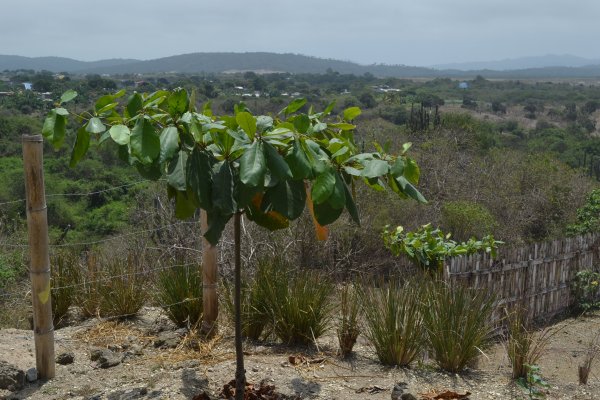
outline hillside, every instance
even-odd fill
[[[378,64],[362,65],[354,62],[320,58],[295,54],[282,54],[263,52],[251,52],[247,53],[193,53],[148,60],[122,59],[112,59],[88,62],[58,57],[46,57],[32,58],[8,55],[0,55],[0,71],[21,69],[44,70],[82,74],[173,73],[216,73],[246,71],[268,71],[273,72],[322,74],[328,71],[334,71],[343,74],[363,75],[367,73],[380,77],[396,77],[400,78],[421,77],[441,77],[470,78],[480,75],[487,78],[593,78],[600,76],[600,65],[574,66],[560,66],[554,67],[544,66],[532,68],[501,70],[487,69],[461,70],[458,64],[455,69],[435,69],[415,66]],[[481,63],[473,67],[493,67],[493,64]],[[534,65],[544,65],[539,59]]]
[[[600,64],[600,60],[596,59],[590,59],[566,54],[560,55],[548,54],[550,55],[513,58],[500,60],[487,61],[465,62],[432,65],[431,67],[440,70],[459,70],[464,71],[485,70],[504,71],[552,67],[582,67]]]

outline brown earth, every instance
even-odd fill
[[[164,349],[153,346],[156,338],[174,330],[161,312],[153,308],[145,308],[141,316],[135,320],[121,323],[93,320],[56,330],[56,354],[70,352],[75,355],[74,364],[57,366],[56,377],[50,381],[29,383],[22,391],[14,393],[0,391],[0,398],[17,399],[190,399],[204,391],[215,397],[234,376],[235,364],[232,336],[222,336],[209,343],[199,342],[189,335],[174,349]],[[309,399],[390,399],[394,383],[405,382],[413,394],[450,390],[460,393],[471,392],[470,399],[525,399],[529,397],[510,380],[510,369],[503,344],[498,342],[482,356],[476,369],[469,369],[460,375],[439,371],[431,361],[421,361],[409,370],[382,366],[364,338],[360,338],[351,360],[341,360],[336,353],[337,345],[334,335],[317,340],[319,345],[312,349],[287,347],[274,343],[245,343],[247,379],[256,384],[262,381],[276,386],[277,391],[292,398]],[[592,372],[588,386],[578,385],[577,368],[586,353],[586,345],[600,330],[600,312],[587,317],[569,318],[552,326],[558,330],[539,363],[543,377],[550,385],[547,391],[547,399],[600,399],[600,359]],[[32,331],[0,328],[0,359],[25,370],[35,367]],[[95,348],[109,348],[125,359],[118,365],[107,369],[98,368],[89,358]],[[222,333],[229,335],[230,329],[223,326]]]

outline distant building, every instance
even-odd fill
[[[468,82],[463,81],[458,84],[458,88],[461,89],[465,90],[469,88],[469,86]]]
[[[31,84],[33,83],[27,82],[23,82],[24,89],[27,90],[32,90],[33,85]]]

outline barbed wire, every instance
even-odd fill
[[[101,239],[94,241],[58,244],[49,244],[49,247],[54,248],[74,247],[83,246],[89,246],[102,243],[108,242],[122,238],[150,232],[157,232],[174,226],[185,225],[194,225],[200,223],[197,221],[182,221],[166,225],[156,228],[135,231],[126,233],[119,235],[108,237],[110,238]],[[0,247],[26,248],[30,246],[25,243],[6,243],[0,242]]]
[[[96,191],[81,193],[60,193],[46,194],[46,198],[63,197],[81,197],[94,195],[108,192],[141,184],[141,183],[152,182],[149,180],[141,180],[136,182],[110,187],[106,189]],[[0,206],[26,202],[26,199],[22,199],[12,200],[13,201],[0,202]]]

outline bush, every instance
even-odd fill
[[[571,284],[571,290],[574,298],[573,307],[576,312],[588,312],[600,308],[600,273],[590,270],[582,270],[577,273]]]
[[[423,312],[424,325],[427,332],[428,344],[432,356],[440,368],[450,372],[459,372],[472,362],[490,342],[492,330],[490,322],[494,306],[494,297],[487,292],[459,285],[451,286],[443,282],[433,282],[425,289]]]
[[[330,294],[332,290],[332,284],[320,274],[308,271],[292,272],[289,264],[281,259],[277,258],[271,261],[268,266],[263,269],[260,276],[260,281],[264,288],[266,297],[265,302],[275,335],[286,344],[297,344],[306,345],[312,343],[327,331],[331,318],[331,308]]]
[[[156,299],[163,309],[171,321],[180,327],[193,327],[201,320],[203,309],[203,303],[202,296],[203,292],[202,283],[202,277],[199,270],[199,266],[195,264],[188,264],[178,263],[162,271],[158,274],[156,291]]]
[[[487,208],[475,202],[469,201],[451,201],[444,204],[441,210],[442,224],[446,230],[453,233],[453,236],[459,240],[466,240],[472,237],[482,237],[493,232],[497,224],[493,216]]]
[[[378,358],[384,365],[408,366],[419,354],[423,347],[425,338],[421,306],[422,290],[419,285],[411,283],[403,283],[397,278],[393,278],[387,283],[380,282],[379,287],[375,285],[364,286],[361,292],[361,301],[364,313],[366,325],[366,336],[374,347]]]
[[[567,231],[569,235],[579,235],[592,232],[600,231],[600,189],[595,189],[590,193],[585,205],[577,210],[577,223],[568,226]]]

